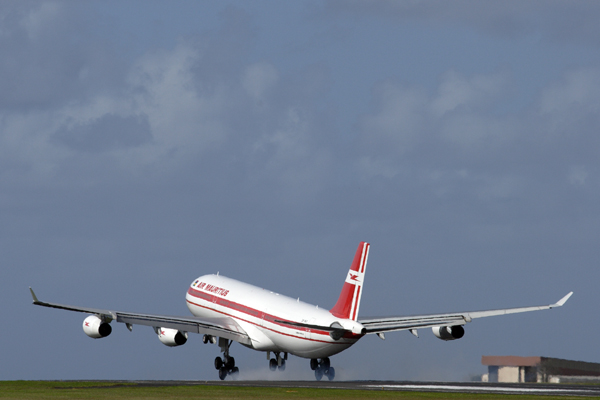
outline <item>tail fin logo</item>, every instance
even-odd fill
[[[362,283],[364,274],[355,271],[349,270],[348,275],[345,282],[346,282],[353,285],[359,284],[360,286]]]

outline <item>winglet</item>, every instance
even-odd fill
[[[32,288],[30,287],[29,288],[33,299],[33,303],[35,304],[40,302],[39,301],[34,292]]]
[[[573,292],[572,291],[569,293],[558,301],[558,302],[552,305],[551,307],[559,307],[564,305],[571,296],[572,296]]]

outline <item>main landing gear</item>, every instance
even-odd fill
[[[319,382],[325,375],[330,381],[334,379],[335,375],[335,369],[330,366],[330,361],[328,357],[319,360],[317,359],[310,359],[310,365],[311,369],[315,371],[315,377]]]
[[[239,368],[235,366],[235,361],[234,357],[229,356],[225,355],[223,360],[221,357],[216,357],[214,363],[215,367],[218,371],[219,379],[224,380],[227,375],[231,375],[233,379],[236,379],[239,373]]]
[[[280,352],[274,352],[275,358],[271,358],[270,353],[271,352],[267,352],[267,358],[269,361],[269,368],[272,372],[278,369],[281,371],[284,371],[286,366],[287,354],[287,352],[283,353],[283,357]]]
[[[214,366],[218,371],[219,379],[224,380],[229,374],[233,379],[237,379],[239,372],[239,368],[235,366],[235,358],[229,355],[229,349],[233,341],[228,340],[224,338],[218,338],[218,344],[223,354],[223,358],[219,357],[215,357]],[[204,343],[215,343],[217,342],[216,338],[209,335],[204,335],[203,340]]]

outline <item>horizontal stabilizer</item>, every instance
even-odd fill
[[[325,326],[309,324],[295,322],[289,321],[278,320],[274,320],[274,322],[291,326],[298,327],[306,328],[315,330],[329,332],[330,337],[334,339],[334,340],[338,340],[348,333],[352,334],[352,331],[344,328],[338,323],[335,323],[330,326]]]

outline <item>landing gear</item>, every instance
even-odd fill
[[[315,370],[315,376],[317,381],[320,381],[322,379],[323,375],[323,370],[319,368]]]
[[[278,369],[281,371],[284,371],[286,366],[287,354],[288,353],[283,353],[283,357],[280,352],[274,352],[275,358],[270,358],[270,352],[267,352],[267,359],[269,359],[269,368],[272,372]]]
[[[228,373],[228,372],[225,368],[221,368],[218,373],[220,380],[224,380],[226,377]]]
[[[330,361],[327,357],[320,360],[316,359],[310,359],[310,365],[311,369],[315,371],[315,376],[316,380],[320,381],[325,375],[330,381],[334,379],[335,375],[335,369],[330,366]]]
[[[335,377],[335,369],[332,367],[330,367],[326,372],[325,374],[329,380],[330,381],[332,381]]]
[[[269,368],[271,371],[275,371],[277,368],[277,360],[273,358],[269,360]]]
[[[217,338],[211,335],[204,334],[202,340],[204,344],[206,344],[210,343],[215,344],[217,343]]]
[[[219,338],[219,345],[223,353],[223,358],[219,357],[215,358],[214,366],[218,371],[219,379],[223,380],[228,376],[226,375],[231,375],[233,379],[237,379],[239,373],[239,369],[235,365],[235,358],[229,355],[229,348],[232,343],[233,342],[223,338]]]

